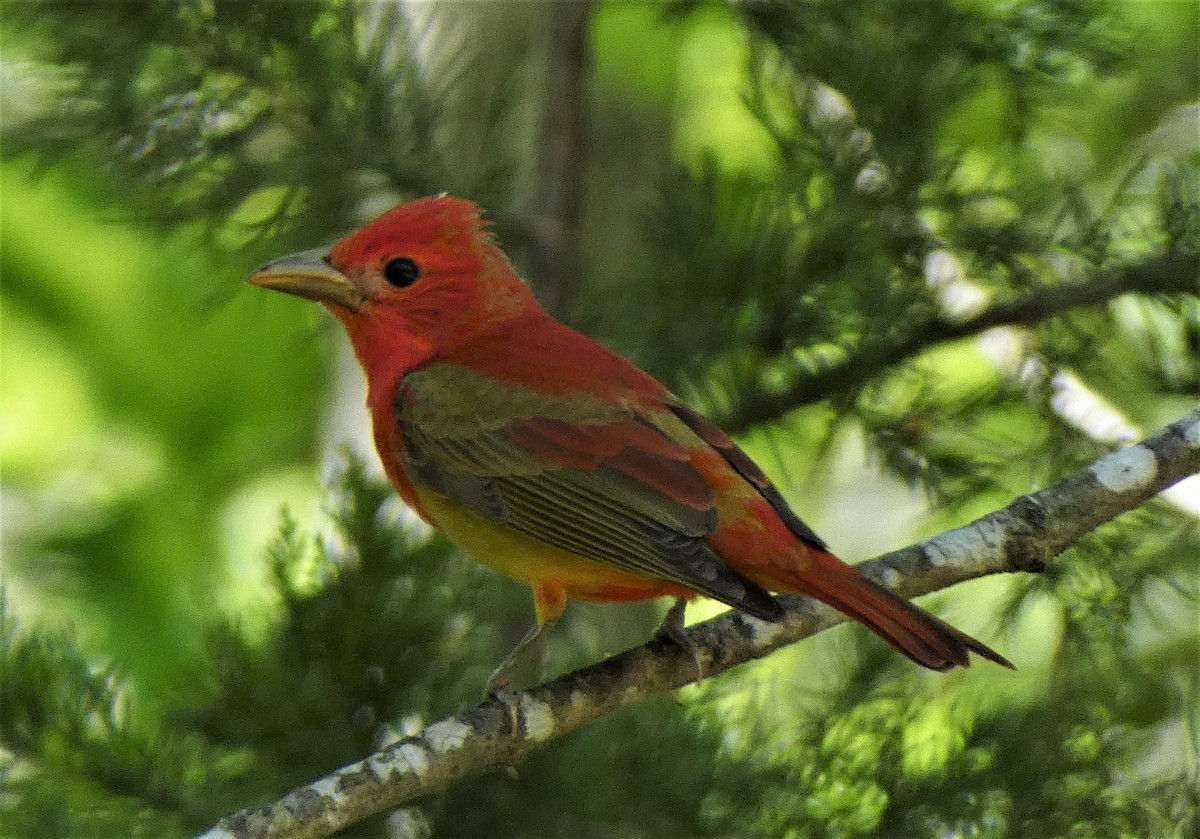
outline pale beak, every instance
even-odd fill
[[[329,247],[323,247],[305,251],[290,255],[263,265],[246,279],[250,284],[283,292],[323,303],[331,303],[355,310],[361,305],[363,298],[350,280],[329,262]]]

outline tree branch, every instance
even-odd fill
[[[269,804],[250,808],[225,819],[200,839],[314,839],[389,810],[476,773],[521,761],[533,750],[609,713],[688,684],[696,677],[693,655],[673,642],[657,638],[643,646],[503,699],[493,697],[457,716],[428,725],[421,734],[397,740],[363,760],[340,769]],[[1200,412],[1199,408],[1144,442],[1108,455],[1050,487],[1020,498],[975,522],[862,564],[864,573],[909,598],[995,572],[1036,571],[1097,526],[1135,508],[1189,474],[1200,471]],[[769,624],[733,611],[687,629],[708,676],[714,676],[841,622],[840,614],[803,597],[784,597],[789,616],[780,624]]]
[[[1140,263],[1100,273],[1087,282],[1043,287],[1015,300],[1001,302],[966,319],[936,317],[901,330],[871,336],[843,360],[822,369],[803,373],[792,385],[778,392],[755,391],[742,395],[735,410],[714,417],[718,424],[734,435],[779,418],[790,411],[862,384],[888,367],[911,358],[939,343],[970,337],[999,326],[1034,325],[1070,309],[1104,304],[1126,293],[1200,294],[1200,255],[1193,251],[1170,251]],[[896,186],[887,164],[875,153],[873,135],[859,123],[854,106],[840,90],[810,77],[797,85],[796,100],[833,171],[843,178],[843,187],[852,190],[875,207],[877,221],[903,243],[907,258],[919,263],[935,250],[947,245],[930,231],[895,195]]]
[[[1200,254],[1175,252],[1159,256],[1142,263],[1103,272],[1087,283],[1047,286],[1016,300],[998,303],[974,316],[961,320],[938,318],[920,323],[898,335],[884,337],[866,344],[845,360],[804,376],[784,390],[773,393],[758,392],[746,395],[735,411],[713,418],[733,435],[757,425],[776,420],[790,411],[866,381],[886,367],[908,359],[937,344],[977,335],[995,327],[1011,325],[1033,325],[1071,309],[1104,304],[1126,293],[1184,294],[1200,291],[1197,280],[1200,275]]]

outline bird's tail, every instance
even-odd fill
[[[820,600],[870,629],[897,650],[919,664],[936,671],[945,671],[957,666],[969,667],[969,651],[1011,669],[1015,669],[1008,660],[984,644],[863,576],[858,570],[827,553],[809,550],[810,563],[802,575],[791,578],[788,587]]]

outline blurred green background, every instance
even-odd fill
[[[0,583],[0,836],[187,836],[477,698],[489,671],[530,621],[529,594],[466,561],[413,521],[381,483],[366,434],[359,375],[333,322],[313,306],[243,286],[241,279],[266,258],[327,242],[406,198],[446,190],[481,202],[508,251],[555,313],[640,363],[729,427],[841,556],[856,560],[967,521],[1189,411],[1200,393],[1200,10],[1191,2],[839,2],[64,3],[10,0],[2,5],[0,208]],[[841,628],[667,701],[646,704],[549,746],[518,774],[486,776],[346,836],[1185,837],[1197,831],[1198,495],[1193,485],[1099,530],[1038,578],[978,580],[925,603],[1012,658],[1019,673],[983,666],[945,677],[921,673],[858,628]],[[645,639],[663,605],[573,607],[551,640],[547,672],[557,672]],[[1047,300],[1015,325],[945,342],[937,331],[1005,301]],[[1064,287],[1100,305],[1052,304]]]

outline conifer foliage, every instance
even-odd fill
[[[5,5],[3,75],[5,402],[34,418],[3,440],[5,536],[0,615],[0,836],[23,837],[189,837],[478,701],[488,674],[527,621],[525,595],[418,525],[357,454],[316,455],[334,396],[334,331],[275,300],[247,304],[238,278],[266,258],[328,241],[405,198],[445,191],[480,201],[506,249],[554,312],[637,361],[740,437],[835,548],[852,557],[861,532],[892,526],[896,546],[971,521],[1195,410],[1200,389],[1200,15],[1188,5],[1086,0],[815,0],[406,4],[325,0],[289,4],[151,0],[135,3],[20,2]],[[1019,671],[925,675],[859,630],[831,632],[675,694],[630,707],[543,746],[517,767],[485,773],[346,828],[341,836],[681,837],[1186,837],[1200,830],[1196,744],[1200,499],[1192,492],[1154,500],[1078,541],[1039,574],[1008,575],[946,595],[949,617],[1013,659]],[[574,607],[549,641],[547,673],[560,673],[649,638],[657,617],[650,607]],[[238,552],[239,525],[268,475],[289,487],[334,461],[316,516],[299,502],[270,518],[275,535],[248,559]],[[106,264],[59,217],[127,224],[154,270]],[[85,442],[39,438],[39,425],[90,430]],[[890,506],[919,510],[900,531],[886,522]]]

